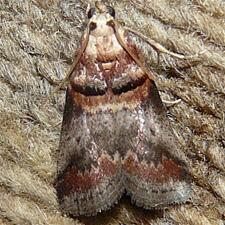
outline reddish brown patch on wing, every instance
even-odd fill
[[[180,180],[180,177],[181,179],[183,173],[183,169],[176,164],[173,160],[163,157],[161,164],[157,165],[157,166],[153,164],[151,165],[141,162],[133,157],[132,155],[131,155],[126,158],[124,163],[123,166],[123,170],[127,173],[132,176],[136,176],[145,181],[160,183],[167,183],[171,178],[174,180]]]
[[[63,176],[62,182],[59,185],[59,189],[63,190],[63,194],[66,195],[70,195],[71,193],[78,192],[85,192],[90,189],[95,187],[100,184],[102,179],[105,177],[110,177],[115,176],[118,170],[118,165],[117,165],[112,161],[104,157],[99,159],[100,163],[99,167],[98,168],[94,168],[94,167],[89,171],[87,171],[83,173],[80,172],[73,166],[68,169],[67,170]]]

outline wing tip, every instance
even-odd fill
[[[170,182],[166,183],[163,185],[156,185],[149,182],[143,181],[141,181],[137,178],[133,178],[133,182],[128,182],[130,183],[127,189],[127,194],[132,197],[131,198],[132,202],[134,202],[138,207],[142,207],[146,209],[162,209],[166,208],[171,205],[176,204],[181,204],[186,202],[191,198],[192,194],[192,189],[191,184],[184,180],[180,181],[175,181],[171,180]],[[139,184],[138,188],[135,187],[135,183]]]
[[[124,178],[122,174],[119,173],[112,177],[106,177],[102,178],[100,183],[94,187],[91,188],[82,192],[77,191],[72,191],[69,193],[64,194],[62,188],[58,186],[56,189],[58,195],[60,207],[63,212],[70,215],[77,216],[94,216],[100,212],[105,211],[109,209],[119,201],[125,190],[123,183]]]

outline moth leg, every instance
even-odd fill
[[[49,82],[49,84],[56,86],[59,86],[62,81],[63,80],[57,79],[55,79],[49,76],[44,75],[39,73],[38,76],[42,77],[43,78]]]
[[[170,51],[160,44],[152,39],[151,39],[148,37],[147,37],[141,33],[128,27],[125,27],[125,29],[137,35],[145,41],[150,45],[157,51],[159,51],[166,54],[170,55],[179,59],[195,59],[205,52],[205,50],[200,52],[193,55],[186,56],[181,54],[175,53],[171,51]]]
[[[76,51],[74,55],[74,59],[72,64],[64,79],[56,81],[53,82],[55,83],[53,84],[57,85],[57,86],[50,95],[50,97],[55,95],[53,94],[57,93],[60,89],[66,89],[64,88],[69,82],[69,80],[72,73],[76,67],[82,55],[86,48],[89,38],[89,29],[87,29],[84,33],[82,37],[82,42],[80,48]],[[54,81],[53,80],[50,80],[50,83]]]
[[[173,105],[177,104],[181,102],[181,99],[178,99],[173,101],[162,99],[162,102],[166,104]]]

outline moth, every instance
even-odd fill
[[[179,156],[178,145],[166,116],[166,111],[161,100],[152,75],[144,65],[144,61],[140,56],[140,51],[130,37],[128,30],[118,23],[115,18],[115,12],[113,8],[97,2],[94,8],[90,9],[88,13],[89,22],[73,64],[68,76],[69,82],[67,86],[66,99],[60,141],[58,157],[58,172],[56,184],[57,193],[61,207],[64,212],[77,216],[82,215],[89,216],[110,208],[118,201],[125,192],[131,196],[132,202],[147,209],[156,208],[164,208],[171,204],[184,202],[188,200],[191,194],[191,187],[184,163]],[[165,52],[169,52],[152,41],[149,43]],[[181,58],[184,57],[174,53],[169,53]]]

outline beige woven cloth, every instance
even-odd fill
[[[65,90],[59,91],[50,101],[48,96],[55,87],[50,79],[63,79],[72,62],[74,52],[78,45],[82,32],[85,27],[85,11],[87,7],[88,1],[68,0],[0,0],[0,144],[0,224],[66,224],[130,224],[185,224],[222,225],[225,214],[225,87],[225,2],[221,0],[180,0],[112,1],[107,3],[115,7],[117,18],[128,26],[159,42],[169,50],[187,55],[194,54],[205,50],[203,54],[199,56],[197,61],[178,60],[164,54],[160,54],[159,64],[157,54],[147,44],[142,50],[149,60],[162,100],[174,100],[181,99],[180,103],[174,105],[166,104],[173,130],[180,142],[181,150],[185,155],[189,170],[193,177],[194,191],[193,198],[186,204],[170,207],[166,210],[160,212],[144,210],[131,205],[129,199],[123,198],[118,205],[109,211],[91,219],[79,218],[70,218],[62,215],[59,209],[53,185],[56,169],[55,153],[58,146],[65,94]],[[43,76],[49,77],[48,82]]]

